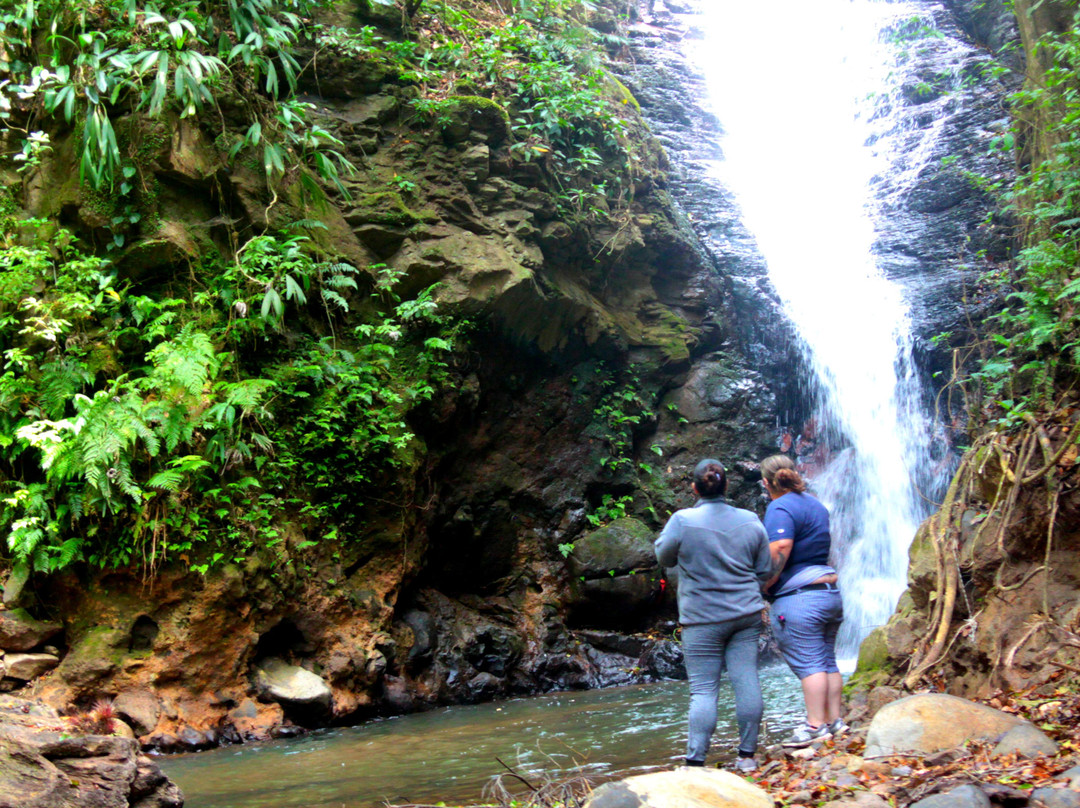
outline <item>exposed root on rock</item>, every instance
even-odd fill
[[[973,634],[974,607],[967,601],[967,620],[959,614],[958,597],[969,600],[965,587],[971,578],[969,567],[978,563],[984,600],[1021,590],[1035,577],[1042,574],[1042,591],[1031,611],[1038,613],[1018,641],[1009,640],[1007,651],[1003,636],[991,665],[1007,676],[1016,663],[1018,654],[1046,624],[1054,625],[1054,555],[1059,543],[1069,538],[1058,518],[1076,504],[1064,505],[1063,499],[1079,487],[1072,478],[1076,464],[1080,439],[1080,419],[1070,407],[1036,418],[1028,413],[1021,433],[991,432],[979,437],[962,459],[940,507],[925,525],[934,554],[934,587],[927,604],[931,613],[920,639],[913,644],[903,686],[914,690],[948,655],[959,637]],[[965,529],[965,513],[977,515]],[[1020,574],[1019,579],[1008,583],[1010,571]],[[1045,529],[1036,526],[1045,518]],[[979,525],[970,533],[971,523]]]

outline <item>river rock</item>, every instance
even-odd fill
[[[270,701],[282,702],[300,707],[328,710],[331,704],[331,690],[319,676],[302,668],[291,665],[278,658],[268,658],[257,664],[255,672],[255,685],[261,698]]]
[[[772,808],[773,801],[765,791],[730,772],[701,768],[680,768],[676,770],[636,776],[605,784],[596,789],[586,803],[585,808],[696,808]]]
[[[1018,753],[1026,757],[1032,758],[1041,755],[1054,756],[1058,750],[1057,744],[1034,725],[1025,723],[1012,728],[1005,733],[990,755],[996,757],[1012,753]]]
[[[97,735],[79,736],[49,707],[4,696],[0,701],[0,806],[26,808],[174,808],[181,808],[183,800],[180,790],[165,777],[155,762],[140,754],[137,742],[129,738]]]
[[[1045,787],[1036,789],[1031,792],[1032,800],[1043,804],[1048,808],[1080,808],[1080,792],[1069,788],[1053,788]]]
[[[681,646],[672,640],[663,639],[654,641],[647,646],[639,657],[639,667],[644,670],[652,677],[659,680],[685,680],[687,675]]]
[[[490,673],[482,671],[470,679],[467,683],[466,688],[473,700],[484,701],[490,700],[496,696],[500,692],[502,685],[502,680]]]
[[[114,707],[118,714],[128,721],[138,735],[144,735],[151,732],[157,725],[161,712],[160,703],[157,696],[150,690],[142,688],[122,691],[114,700]]]
[[[0,649],[8,651],[28,651],[40,645],[60,632],[64,628],[61,624],[36,620],[23,608],[9,611],[0,611]]]
[[[635,569],[656,567],[653,544],[656,537],[655,532],[638,519],[630,517],[617,519],[577,540],[570,558],[575,574],[587,576],[608,575],[608,573],[623,574]]]
[[[827,802],[820,808],[889,808],[889,804],[880,796],[871,792],[861,791],[863,792],[857,792],[848,797]]]
[[[883,757],[898,754],[911,754],[924,755],[961,746],[968,740],[998,741],[1009,730],[1026,722],[1009,714],[953,696],[942,694],[921,694],[904,698],[886,705],[880,709],[872,720],[867,736],[865,757]]]
[[[575,622],[584,621],[591,625],[634,630],[640,629],[649,616],[649,607],[653,604],[658,585],[651,574],[637,574],[606,576],[588,579],[580,583],[581,600],[574,605],[573,618]]]
[[[990,808],[991,802],[984,792],[975,785],[964,785],[950,791],[932,795],[912,804],[909,808]]]
[[[897,688],[886,686],[879,686],[873,688],[870,692],[867,700],[868,714],[872,717],[878,713],[884,706],[897,700],[903,697],[902,691]]]
[[[767,405],[762,396],[761,385],[754,375],[745,373],[744,369],[733,366],[730,361],[703,361],[694,365],[685,384],[665,398],[664,406],[671,404],[676,407],[680,415],[692,423],[711,422],[737,417],[748,403],[755,407]]]
[[[5,655],[4,662],[7,677],[24,681],[29,681],[55,668],[59,663],[59,658],[49,654],[30,654],[17,653]]]
[[[1054,779],[1058,779],[1067,781],[1072,789],[1080,789],[1080,766],[1075,766],[1057,775]]]

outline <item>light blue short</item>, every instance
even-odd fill
[[[837,634],[843,619],[843,605],[839,589],[804,591],[778,598],[771,604],[771,619],[773,635],[788,665],[800,680],[816,673],[839,673],[836,661],[835,648]]]

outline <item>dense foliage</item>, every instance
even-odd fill
[[[504,117],[512,135],[511,154],[523,162],[542,162],[559,189],[565,213],[596,213],[594,205],[622,205],[633,191],[632,176],[636,170],[633,143],[627,136],[627,116],[622,107],[637,107],[632,95],[601,65],[603,52],[616,52],[626,46],[626,39],[614,33],[602,33],[581,23],[580,16],[596,12],[592,4],[570,0],[522,1],[513,4],[513,13],[507,16],[499,4],[433,2],[429,22],[403,41],[389,40],[369,25],[352,32],[336,26],[317,26],[316,44],[353,59],[374,61],[393,70],[404,80],[417,84],[419,92],[412,105],[418,114],[441,129],[450,128],[461,111],[477,106]]]
[[[424,445],[411,426],[412,412],[448,384],[448,361],[471,325],[437,310],[431,289],[403,301],[394,292],[397,279],[385,266],[355,267],[331,259],[317,248],[318,207],[300,211],[295,226],[236,238],[232,251],[203,253],[186,274],[148,280],[125,276],[115,259],[126,245],[152,231],[154,179],[132,134],[132,121],[193,119],[216,134],[224,161],[255,160],[274,199],[285,178],[302,182],[311,201],[346,192],[342,181],[351,170],[331,133],[313,122],[311,106],[296,99],[302,47],[380,62],[415,92],[416,125],[438,133],[462,97],[478,98],[505,114],[517,160],[544,161],[568,205],[581,212],[608,191],[588,170],[605,160],[630,171],[620,107],[630,96],[571,45],[584,29],[569,21],[570,2],[516,3],[509,14],[481,3],[473,12],[441,1],[412,19],[400,35],[316,25],[317,3],[306,0],[112,0],[75,4],[52,0],[24,0],[0,13],[0,117],[20,147],[13,158],[27,181],[72,141],[84,198],[99,199],[109,215],[106,242],[21,214],[18,188],[4,194],[0,262],[0,420],[0,516],[11,561],[50,572],[80,561],[106,566],[140,563],[149,568],[178,557],[199,570],[280,544],[292,523],[302,548],[360,522],[365,497],[385,493],[398,474],[411,474]],[[619,198],[633,186],[615,171]]]
[[[978,424],[1008,429],[1030,423],[1035,414],[1056,408],[1061,392],[1071,388],[1080,370],[1080,239],[1080,89],[1076,78],[1080,69],[1080,15],[1068,31],[1044,35],[1037,47],[1050,58],[1051,66],[1038,82],[1032,82],[1010,99],[1017,121],[1014,133],[994,140],[994,148],[1021,148],[1021,156],[1029,162],[1010,188],[995,187],[1002,195],[1005,210],[1019,225],[1020,251],[1014,264],[986,278],[1006,304],[984,324],[984,340],[973,347],[978,363],[966,386],[970,411]],[[1031,142],[1050,144],[1048,154],[1032,157]]]

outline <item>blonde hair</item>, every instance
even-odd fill
[[[787,455],[780,454],[768,457],[760,463],[759,467],[763,477],[772,489],[785,493],[789,492],[803,493],[806,489],[805,483],[796,469],[794,461]]]

